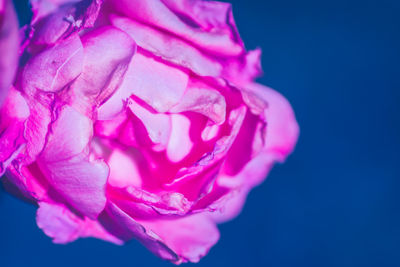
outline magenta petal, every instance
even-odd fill
[[[24,99],[19,92],[13,88],[11,88],[4,104],[0,111],[0,176],[3,174],[7,167],[12,161],[21,151],[25,145],[25,140],[23,137],[25,127],[24,124],[29,115],[29,109]]]
[[[234,84],[239,85],[245,85],[250,82],[251,82],[256,78],[262,74],[261,61],[261,49],[257,49],[248,52],[241,57],[237,58],[230,58],[225,61],[224,68],[222,76],[227,79]]]
[[[188,83],[188,74],[177,68],[163,64],[163,63],[155,59],[137,52],[133,58],[126,75],[124,81],[116,94],[120,91],[125,93],[118,95],[121,99],[125,99],[131,95],[135,95],[159,112],[165,112],[178,103],[185,91]]]
[[[260,84],[252,83],[247,86],[247,88],[263,99],[268,103],[268,107],[265,110],[265,118],[267,122],[266,139],[265,150],[275,155],[278,161],[284,160],[288,154],[290,154],[293,150],[297,141],[299,133],[299,127],[292,108],[290,104],[281,94],[274,90]]]
[[[45,92],[58,92],[76,78],[82,72],[83,52],[82,45],[79,36],[75,35],[45,50],[41,53],[31,59],[27,64],[23,72],[21,82],[31,114],[28,119],[24,135],[27,141],[27,162],[32,162],[35,158],[42,150],[45,144],[45,139],[52,116],[51,108],[54,104],[54,95]]]
[[[86,218],[83,219],[77,216],[67,208],[61,205],[45,202],[39,202],[39,207],[36,218],[39,229],[40,228],[44,231],[46,235],[52,238],[54,243],[63,244],[74,241],[80,237],[95,237],[117,244],[122,244],[123,242],[106,232],[102,226],[98,222],[90,220]]]
[[[142,178],[140,170],[140,165],[143,165],[144,160],[141,156],[139,151],[133,148],[127,148],[123,149],[116,146],[114,146],[112,151],[107,160],[107,163],[110,168],[110,176],[108,180],[108,184],[115,187],[120,188],[128,187],[130,186],[134,187],[141,188],[142,184]]]
[[[30,5],[31,3],[33,13],[33,17],[32,21],[33,23],[42,18],[55,11],[58,7],[62,5],[75,3],[81,1],[79,0],[30,0]]]
[[[222,32],[229,35],[233,38],[238,39],[238,34],[237,29],[235,23],[233,19],[232,11],[232,7],[230,3],[227,3],[215,1],[191,0],[161,0],[171,10],[178,14],[182,14],[199,26],[204,29],[209,31]]]
[[[192,10],[183,9],[179,10],[184,12],[175,13],[172,8],[177,6],[171,5],[171,1],[166,2],[158,0],[151,1],[131,0],[120,0],[112,2],[117,11],[127,16],[150,25],[157,27],[172,33],[182,38],[207,51],[218,54],[228,56],[236,56],[243,52],[242,44],[237,42],[237,35],[229,29],[235,27],[232,14],[229,7],[221,12],[213,13],[220,17],[219,21],[225,21],[225,26],[221,27],[219,23],[206,25],[206,27],[199,27],[181,18],[178,14],[181,13],[191,14]],[[190,3],[200,8],[202,1],[193,1]],[[184,7],[190,7],[189,3]]]
[[[92,135],[92,121],[72,108],[67,106],[61,111],[57,119],[52,125],[47,144],[38,160],[39,167],[45,175],[47,179],[57,192],[67,200],[69,204],[86,216],[93,219],[103,210],[106,201],[105,188],[109,172],[109,168],[103,161],[90,158],[86,147]],[[75,128],[70,126],[75,124]]]
[[[6,189],[10,192],[11,191],[15,195],[21,198],[35,201],[39,201],[44,200],[49,198],[48,194],[50,186],[46,180],[43,174],[38,167],[36,163],[27,166],[23,166],[17,162],[13,162],[7,169],[6,176],[3,181]]]
[[[258,84],[250,84],[246,87],[268,103],[263,114],[267,123],[265,131],[258,127],[253,128],[255,134],[251,148],[253,153],[247,155],[252,157],[250,161],[238,171],[232,172],[226,172],[232,175],[220,175],[217,179],[218,186],[229,189],[231,192],[226,195],[223,200],[213,206],[217,211],[209,216],[219,223],[232,219],[240,213],[249,190],[263,181],[275,162],[282,162],[293,150],[298,138],[299,128],[293,111],[289,103],[284,97],[274,90]],[[239,159],[234,159],[235,155],[231,155],[231,163],[232,167],[236,166]],[[241,144],[236,144],[239,148]]]
[[[53,238],[54,243],[58,243],[61,244],[71,242],[75,240],[80,237],[79,232],[80,220],[74,216],[72,216],[71,212],[67,209],[60,206],[52,205],[41,201],[39,208],[37,212],[37,221],[38,227],[42,229],[47,235]]]
[[[141,224],[147,229],[155,233],[162,241],[164,243],[178,255],[180,256],[182,262],[190,261],[191,262],[197,262],[208,253],[209,249],[216,244],[219,239],[219,232],[214,222],[212,222],[205,214],[196,214],[180,218],[168,220],[158,220],[140,221]]]
[[[185,158],[190,152],[193,148],[193,143],[190,139],[190,128],[191,124],[190,120],[186,117],[182,115],[178,114],[172,114],[171,117],[171,133],[169,137],[167,148],[166,153],[167,151],[167,157],[173,162],[178,162]]]
[[[82,37],[82,41],[84,49],[84,61],[82,73],[71,86],[71,90],[65,98],[73,106],[78,110],[88,115],[92,112],[93,107],[100,105],[105,100],[109,98],[120,85],[136,48],[134,41],[125,33],[113,27],[102,27],[88,33]]]
[[[44,18],[38,23],[33,26],[34,32],[32,39],[32,43],[39,45],[49,45],[54,44],[58,41],[70,34],[71,29],[74,29],[72,20],[73,16],[72,14],[76,11],[73,5],[68,5],[61,8],[57,8],[55,11]]]
[[[177,219],[163,220],[136,221],[114,204],[109,202],[105,211],[100,218],[101,222],[109,232],[124,240],[137,239],[150,250],[161,258],[177,263],[189,261],[194,262],[198,262],[219,239],[219,233],[214,223],[205,216],[199,214]]]
[[[108,167],[103,161],[93,161],[81,155],[79,155],[69,159],[50,163],[39,161],[39,165],[48,180],[61,196],[63,196],[68,202],[72,206],[86,216],[94,220],[103,209],[106,201],[105,192],[105,186],[109,172]]]
[[[48,134],[46,147],[41,154],[41,160],[48,162],[55,162],[68,159],[84,152],[84,150],[87,146],[93,134],[92,121],[69,106],[63,106],[58,111],[58,118],[51,124],[50,133]]]
[[[99,108],[99,119],[110,119],[117,115],[123,108],[129,97],[133,95],[139,98],[159,112],[165,112],[178,103],[185,91],[188,83],[188,74],[179,69],[172,66],[166,65],[162,62],[138,52],[134,55],[121,85],[111,98]]]
[[[107,193],[108,193],[109,198],[113,199],[114,204],[118,205],[126,213],[134,219],[142,219],[146,220],[159,218],[162,219],[170,219],[178,215],[180,216],[187,215],[193,203],[187,200],[182,194],[175,192],[162,192],[154,193],[133,186],[129,186],[124,188],[118,188],[110,187]]]
[[[147,109],[132,99],[128,100],[128,107],[132,112],[143,124],[151,141],[155,144],[157,144],[160,149],[164,149],[168,142],[170,136],[171,128],[171,116],[166,114],[154,113],[151,112]]]
[[[18,27],[18,22],[17,17],[15,13],[13,5],[11,0],[1,0],[0,3],[0,108],[14,79],[14,75],[17,67],[18,61],[19,40]]]
[[[114,26],[119,28],[129,34],[136,42],[139,46],[159,57],[165,60],[189,69],[195,73],[202,76],[218,76],[221,74],[222,68],[221,64],[216,60],[207,56],[197,48],[173,35],[166,32],[155,29],[149,26],[130,19],[116,16],[112,16],[111,21]]]
[[[29,0],[32,6],[33,16],[32,22],[31,22],[38,31],[35,39],[41,43],[50,44],[57,40],[56,36],[60,37],[64,33],[66,34],[78,30],[90,27],[93,27],[101,7],[103,0],[89,0],[85,1],[79,0]],[[68,28],[69,32],[65,32]]]
[[[56,92],[60,90],[78,76],[82,70],[84,54],[82,44],[78,35],[74,35],[69,38],[45,50],[31,59],[25,67],[22,78],[22,87],[26,93],[33,96],[37,90],[48,92]]]
[[[36,158],[38,154],[42,151],[45,144],[45,138],[47,134],[49,125],[51,121],[51,112],[49,107],[51,106],[52,98],[44,97],[42,99],[43,94],[38,94],[37,96],[41,101],[35,101],[35,99],[27,99],[28,107],[29,105],[30,115],[27,120],[25,125],[24,138],[27,140],[25,160],[26,164],[32,163]]]
[[[198,112],[199,113],[210,118],[214,123],[219,124],[223,123],[225,121],[226,111],[226,104],[224,96],[216,90],[211,88],[204,84],[200,83],[192,83],[188,87],[185,93],[179,102],[175,106],[170,109],[170,112],[176,113],[188,111]]]
[[[164,259],[169,260],[175,262],[179,262],[179,256],[175,253],[162,242],[159,237],[150,231],[145,228],[140,224],[123,211],[116,205],[112,203],[108,203],[104,212],[100,215],[99,219],[102,225],[112,234],[118,238],[122,240],[127,241],[132,239],[136,239],[140,242],[156,255]]]
[[[239,172],[242,168],[246,166],[251,159],[253,155],[253,148],[250,144],[254,142],[257,126],[261,121],[259,117],[254,115],[248,109],[247,111],[242,124],[240,130],[235,137],[235,140],[226,156],[223,168],[223,173],[230,175],[234,175]]]

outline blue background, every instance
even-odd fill
[[[308,266],[400,266],[400,183],[399,179],[400,123],[399,101],[400,97],[400,54],[400,1],[396,0],[324,0],[288,0],[232,1],[237,24],[247,47],[251,49],[260,46],[263,50],[263,67],[266,75],[259,81],[278,90],[288,98],[294,107],[301,129],[301,136],[295,152],[284,165],[276,166],[265,183],[252,191],[241,215],[236,219],[220,226],[222,236],[220,241],[197,266]],[[0,191],[0,267],[39,266],[173,266],[158,259],[135,241],[120,247],[93,239],[84,239],[65,246],[55,245],[35,226],[35,208]],[[28,20],[26,1],[16,1],[23,23]]]

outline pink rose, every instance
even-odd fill
[[[264,180],[275,161],[282,162],[293,149],[298,137],[298,126],[289,103],[278,93],[253,81],[260,73],[260,50],[246,52],[235,26],[230,4],[197,0],[126,0],[92,1],[32,0],[34,15],[25,45],[26,64],[21,66],[15,87],[11,92],[1,114],[1,121],[6,121],[8,134],[0,136],[1,148],[10,153],[1,160],[6,172],[5,185],[7,189],[38,205],[37,220],[38,226],[57,243],[67,243],[82,237],[95,237],[119,244],[135,238],[157,255],[175,263],[199,261],[220,238],[216,224],[232,219],[239,213],[249,191]]]
[[[14,74],[17,66],[19,43],[18,28],[18,23],[16,15],[11,0],[0,0],[0,106],[2,105],[9,89],[14,78]]]

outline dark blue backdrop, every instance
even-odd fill
[[[292,103],[301,128],[301,136],[295,152],[284,165],[275,167],[267,181],[251,193],[242,214],[235,220],[220,226],[222,239],[197,266],[307,266],[400,266],[400,184],[399,180],[400,116],[398,105],[400,98],[400,53],[400,1],[396,0],[278,0],[232,1],[238,27],[248,48],[260,46],[263,50],[263,66],[266,74],[260,81],[282,92]],[[136,242],[119,247],[93,239],[85,239],[66,246],[55,245],[35,226],[35,208],[0,191],[0,267],[51,266],[173,266],[158,259]],[[15,1],[21,11],[26,10],[25,1]],[[20,19],[27,21],[26,15]]]

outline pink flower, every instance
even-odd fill
[[[278,93],[253,81],[260,73],[260,50],[246,52],[235,25],[229,3],[195,0],[163,0],[158,1],[128,0],[90,1],[32,0],[34,16],[25,41],[24,56],[29,59],[20,69],[15,88],[11,91],[1,114],[1,120],[5,131],[0,140],[1,151],[9,151],[1,159],[6,175],[4,182],[7,189],[38,205],[37,220],[38,226],[57,243],[67,243],[82,237],[95,237],[119,244],[135,238],[157,255],[175,263],[199,261],[220,238],[216,224],[232,219],[239,213],[249,191],[264,180],[274,162],[282,162],[293,149],[297,140],[298,126],[289,103]]]
[[[0,0],[0,106],[2,105],[9,89],[14,78],[14,74],[17,66],[19,43],[18,34],[18,23],[16,15],[11,0]]]

